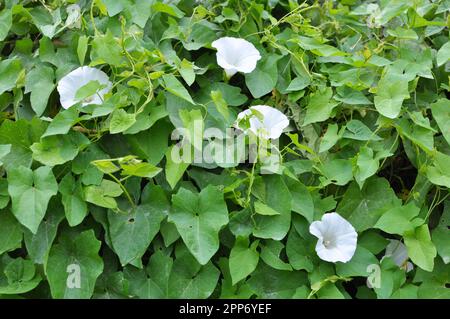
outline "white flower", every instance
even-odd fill
[[[111,90],[112,84],[109,80],[107,74],[100,70],[88,66],[84,66],[76,69],[63,77],[58,83],[57,89],[60,96],[60,101],[63,108],[67,109],[77,103],[82,102],[83,106],[90,104],[102,104],[104,95]],[[97,81],[105,87],[91,96],[81,100],[76,99],[76,94],[79,89],[92,81]]]
[[[274,108],[269,106],[263,105],[257,105],[251,107],[248,109],[239,113],[237,119],[235,126],[245,132],[247,131],[247,128],[242,127],[242,122],[244,118],[248,118],[249,130],[258,136],[264,138],[275,139],[279,138],[283,131],[289,124],[289,120],[286,115]]]
[[[309,229],[310,233],[319,239],[316,245],[316,252],[321,259],[330,262],[348,262],[353,256],[355,252],[357,244],[357,233],[352,225],[346,220],[338,214],[333,212],[333,213],[324,214],[321,221],[316,221],[311,224]]]
[[[392,259],[395,263],[397,265],[408,272],[412,270],[413,266],[411,262],[408,262],[408,258],[409,259],[406,247],[401,241],[397,240],[390,240],[390,242],[386,248],[385,254],[383,258],[388,257],[392,258]]]
[[[236,72],[250,73],[256,68],[257,61],[261,59],[261,56],[259,52],[252,43],[240,38],[228,37],[223,37],[212,42],[212,47],[217,48],[217,62],[225,71],[228,78],[231,78]]]

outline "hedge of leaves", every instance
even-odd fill
[[[44,298],[450,298],[450,196],[449,10],[449,0],[312,1],[274,0],[195,1],[191,0],[2,0],[0,10],[0,297]],[[281,163],[272,173],[262,172],[262,162],[200,163],[176,163],[171,156],[180,141],[170,138],[176,127],[200,134],[208,128],[231,129],[238,114],[253,105],[269,105],[289,117],[289,125],[277,142]],[[356,250],[348,262],[326,262],[315,252],[318,239],[309,232],[311,223],[334,211],[354,227],[358,235]],[[218,62],[212,42],[224,36],[246,39],[262,54],[253,71],[227,77]],[[63,109],[57,87],[63,77],[83,65],[105,72],[112,86],[98,104],[87,98],[105,88],[99,81],[91,81],[72,94],[83,102]],[[400,245],[403,255],[398,262],[388,243]]]

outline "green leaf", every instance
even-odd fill
[[[39,225],[44,217],[47,207],[49,201],[52,196],[56,195],[58,188],[55,178],[50,167],[40,167],[33,171],[31,169],[21,166],[8,170],[8,191],[11,197],[12,203],[12,211],[20,223],[29,229],[35,234],[37,232]]]
[[[385,258],[380,262],[381,270],[373,273],[374,277],[379,276],[380,280],[380,287],[374,287],[374,291],[375,291],[379,299],[386,299],[391,297],[392,293],[401,287],[405,281],[405,271],[401,269],[395,264],[391,258]]]
[[[347,86],[341,86],[337,88],[337,95],[333,97],[335,100],[351,105],[369,105],[373,104],[362,92],[351,88]]]
[[[21,247],[23,235],[21,228],[21,226],[13,216],[13,215],[6,211],[0,213],[0,255],[6,252],[14,250]]]
[[[167,131],[170,127],[167,125],[162,126],[161,124],[167,122],[158,120],[165,118],[168,114],[167,110],[165,105],[161,105],[157,106],[149,104],[145,107],[143,112],[137,114],[136,119],[136,123],[124,132],[129,138],[133,134],[146,130],[150,128],[155,130],[154,125],[159,125],[163,128]]]
[[[89,38],[87,36],[83,35],[78,38],[77,51],[78,60],[79,60],[81,66],[84,65],[84,62],[86,54],[88,47]]]
[[[146,159],[150,163],[154,165],[158,164],[161,161],[168,149],[168,140],[173,128],[167,121],[163,120],[158,122],[150,128],[136,134],[129,134],[125,135],[128,142],[133,153],[142,158]]]
[[[293,267],[288,263],[284,262],[280,257],[281,252],[285,247],[281,242],[270,240],[268,240],[263,243],[260,256],[263,261],[268,265],[275,269],[291,271]]]
[[[312,123],[321,122],[327,120],[331,115],[333,110],[337,105],[338,103],[332,100],[333,90],[329,86],[323,90],[312,93],[310,96],[305,118],[303,125],[305,126]]]
[[[427,299],[440,299],[438,300],[446,299],[450,299],[450,293],[448,288],[444,285],[439,283],[434,280],[432,281],[423,283],[419,288],[418,294],[418,298]]]
[[[447,99],[439,99],[438,101],[430,105],[432,112],[433,117],[438,125],[440,129],[442,134],[449,145],[450,145],[450,121],[448,120],[450,117],[450,101]]]
[[[64,207],[65,215],[67,219],[69,225],[73,227],[79,225],[84,219],[88,213],[86,201],[85,201],[83,189],[81,184],[81,180],[76,181],[72,175],[73,174],[69,173],[64,176],[59,185],[59,191],[62,195],[62,203]]]
[[[94,95],[98,92],[105,88],[106,86],[105,84],[101,84],[98,80],[91,80],[86,84],[80,87],[75,93],[75,94],[74,98],[78,101],[82,101]]]
[[[191,163],[185,163],[182,159],[177,159],[176,156],[171,155],[174,153],[177,154],[179,151],[179,147],[176,145],[172,145],[167,151],[165,155],[166,159],[166,164],[165,169],[166,179],[172,189],[174,189],[179,180],[181,179],[184,173]]]
[[[45,110],[47,106],[48,100],[55,86],[54,81],[55,77],[53,68],[45,66],[38,66],[30,71],[27,75],[25,82],[25,93],[31,92],[30,100],[32,108],[38,117],[42,115]]]
[[[282,57],[274,54],[271,54],[264,57],[257,64],[256,68],[251,73],[245,74],[245,82],[253,97],[258,98],[263,96],[272,91],[276,84],[278,79],[277,61]]]
[[[293,229],[292,229],[289,234],[286,246],[286,252],[289,262],[293,269],[298,270],[305,270],[310,273],[313,269],[313,264],[311,251],[309,249],[312,242],[307,241],[303,238]]]
[[[418,299],[418,291],[419,287],[416,286],[411,284],[406,284],[406,285],[397,290],[392,294],[391,298],[394,299]]]
[[[281,214],[269,206],[265,204],[260,201],[256,201],[254,204],[255,212],[258,214],[268,216],[280,215]]]
[[[287,234],[289,230],[291,221],[291,208],[292,198],[288,188],[280,176],[274,175],[266,175],[263,179],[263,187],[265,194],[265,203],[276,211],[281,214],[274,216],[269,216],[255,215],[254,217],[256,225],[253,230],[254,236],[261,238],[279,240],[283,239]]]
[[[7,36],[12,25],[12,10],[10,9],[4,8],[0,13],[0,41],[3,41]]]
[[[67,134],[73,125],[78,122],[78,118],[79,112],[76,107],[72,107],[66,110],[61,111],[56,115],[50,123],[45,132],[41,137],[45,137],[55,135],[60,135]]]
[[[162,76],[162,78],[164,82],[164,86],[167,91],[184,100],[192,104],[196,104],[195,103],[187,90],[175,76],[171,74],[166,74]]]
[[[2,144],[4,145],[0,145],[0,166],[4,165],[3,164],[3,162],[1,162],[1,159],[5,156],[10,153],[11,149],[11,144]]]
[[[346,130],[343,134],[344,138],[362,141],[367,141],[371,140],[375,141],[382,140],[380,137],[370,130],[370,128],[365,125],[365,124],[358,120],[353,119],[353,120],[348,121],[346,125]]]
[[[440,225],[434,229],[432,233],[432,240],[436,247],[437,251],[439,255],[442,259],[445,264],[449,264],[450,262],[450,231],[447,227]]]
[[[136,115],[127,113],[124,109],[116,109],[112,114],[111,120],[110,122],[109,129],[111,134],[115,134],[120,133],[125,131],[133,125],[136,121]]]
[[[416,228],[416,229],[411,231],[407,231],[404,235],[404,241],[408,251],[408,255],[415,264],[424,270],[431,272],[434,267],[434,260],[437,254],[436,248],[431,239],[428,227],[429,226],[425,224]]]
[[[377,254],[384,250],[389,243],[389,241],[385,238],[376,230],[368,230],[364,232],[358,237],[358,245],[359,245],[365,248],[374,254]]]
[[[336,265],[336,274],[342,277],[356,277],[354,276],[363,277],[367,277],[371,274],[368,270],[368,266],[373,265],[378,265],[378,259],[371,252],[366,249],[362,247],[358,246],[353,257],[349,262],[345,263],[338,262]]]
[[[356,157],[356,166],[354,166],[354,172],[353,172],[355,179],[361,189],[363,187],[365,180],[374,175],[377,171],[379,166],[379,162],[377,158],[374,158],[374,154],[372,149],[365,146],[360,148],[359,152]]]
[[[125,7],[126,1],[122,0],[102,0],[107,9],[108,13],[109,16],[112,17],[123,11],[123,10]]]
[[[352,168],[350,160],[338,159],[333,159],[321,164],[318,168],[323,175],[320,179],[322,181],[323,185],[327,185],[331,183],[338,185],[345,185],[352,180]]]
[[[172,195],[172,202],[173,206],[168,219],[175,224],[185,244],[200,264],[205,265],[217,251],[219,247],[219,241],[218,234],[220,229],[228,223],[228,212],[227,207],[223,198],[223,193],[213,186],[207,186],[198,195],[184,188],[180,188],[176,195]]]
[[[97,64],[106,63],[115,66],[120,66],[122,61],[122,49],[119,44],[114,37],[111,31],[108,30],[105,35],[99,36],[94,37],[91,43],[92,48],[91,53],[91,60]]]
[[[336,210],[340,215],[348,220],[355,228],[359,232],[363,231],[374,226],[382,214],[391,208],[400,205],[400,201],[390,187],[388,181],[383,178],[373,177],[368,179],[361,191],[356,183],[350,184]]]
[[[9,196],[7,186],[8,183],[7,180],[2,178],[1,180],[0,178],[0,209],[2,209],[6,207],[8,205],[9,201]]]
[[[102,207],[113,209],[117,208],[117,203],[114,197],[120,196],[123,192],[119,184],[105,179],[104,178],[99,186],[95,185],[87,186],[84,190],[85,199],[86,201]]]
[[[41,280],[41,276],[37,273],[32,261],[22,259],[20,256],[19,258],[13,259],[8,262],[4,268],[4,276],[0,275],[0,294],[9,295],[13,295],[25,293],[30,291],[37,287]],[[2,267],[1,262],[0,264],[0,270]],[[5,257],[3,261],[6,259]]]
[[[76,157],[80,149],[86,147],[90,142],[88,138],[81,133],[77,132],[71,132],[66,135],[53,135],[43,138],[40,143],[35,143],[29,147],[33,153],[33,159],[47,166],[54,166],[62,164],[72,160]]]
[[[136,264],[141,264],[141,258],[160,229],[160,224],[167,215],[170,207],[169,203],[161,187],[152,185],[144,190],[148,195],[142,194],[141,205],[130,210],[128,214],[117,212],[108,211],[109,230],[112,244],[115,251],[118,255],[123,266],[130,263]]]
[[[125,176],[136,176],[141,177],[152,178],[159,174],[162,170],[162,169],[151,164],[149,163],[141,162],[139,163],[121,164],[122,172],[121,174]]]
[[[114,163],[115,160],[113,159],[103,159],[101,160],[96,160],[91,162],[92,166],[93,165],[99,170],[103,173],[108,174],[114,173],[115,172],[120,171],[120,167],[119,167],[115,164]]]
[[[408,82],[404,79],[400,80],[394,77],[390,76],[384,76],[378,83],[377,93],[374,98],[375,107],[379,113],[386,117],[393,119],[397,117],[400,113],[403,102],[405,99],[409,98],[408,86]]]
[[[205,21],[200,21],[197,23],[192,24],[187,28],[180,28],[186,30],[184,35],[180,37],[184,48],[189,51],[199,50],[201,48],[206,46],[212,42],[217,38],[216,34],[214,31],[214,25],[210,24]]]
[[[53,298],[76,299],[86,299],[92,296],[97,278],[103,272],[103,261],[98,254],[102,243],[95,237],[93,229],[81,233],[72,238],[68,238],[61,241],[55,245],[51,249],[46,267],[47,277],[50,287],[51,293]],[[79,288],[73,285],[77,281],[71,282],[70,275],[75,276],[79,275],[80,283]]]
[[[232,284],[234,285],[252,273],[256,269],[259,259],[259,254],[257,251],[259,241],[255,241],[249,246],[249,242],[248,238],[242,237],[237,237],[234,245],[230,252],[229,265],[229,269],[232,280]]]
[[[194,83],[195,80],[194,65],[193,63],[188,61],[185,59],[183,59],[180,64],[180,65],[178,69],[180,73],[180,74],[186,83],[187,84],[190,86]]]
[[[380,229],[388,233],[393,234],[403,235],[405,232],[414,230],[415,226],[413,219],[415,217],[420,213],[420,209],[413,204],[412,202],[407,205],[390,209],[384,213],[373,227]]]
[[[229,121],[230,119],[230,112],[227,103],[223,97],[221,91],[211,91],[211,97],[219,113],[223,116],[225,120]]]
[[[44,219],[39,226],[39,227],[35,235],[30,230],[25,230],[24,235],[25,246],[29,255],[35,264],[46,264],[49,253],[55,239],[60,222],[65,218],[60,203],[56,200],[52,200],[49,205],[49,210]]]
[[[321,141],[319,149],[319,153],[325,152],[332,148],[342,136],[343,134],[343,130],[341,130],[342,133],[338,132],[339,128],[337,124],[328,124],[328,126],[325,133],[322,138]]]
[[[16,86],[16,81],[18,80],[22,67],[21,61],[15,58],[13,59],[7,59],[0,62],[0,94],[10,90]]]
[[[422,127],[423,126],[416,125],[412,122],[407,119],[408,118],[403,117],[397,121],[397,125],[395,126],[399,134],[421,148],[427,151],[432,151],[434,147],[434,136],[433,138],[434,133],[430,130]]]
[[[450,160],[450,156],[444,154],[437,151],[434,155],[434,161],[433,166],[428,166],[426,169],[426,175],[429,180],[434,184],[444,186],[450,188],[450,168],[448,164]]]
[[[178,256],[174,262],[169,282],[169,298],[192,299],[204,299],[209,297],[213,292],[217,284],[221,272],[214,266],[212,262],[209,262],[204,266],[199,265],[192,256],[188,255],[183,256]]]
[[[380,25],[384,25],[385,24],[395,17],[399,16],[404,12],[412,5],[409,1],[401,0],[390,0],[392,1],[385,2],[383,3],[382,10],[378,12],[375,16],[375,22]]]
[[[303,216],[310,222],[312,222],[314,218],[314,204],[311,195],[306,186],[299,181],[294,180],[289,178],[286,178],[285,182],[291,194],[292,200],[292,211],[297,213]]]
[[[309,77],[296,77],[295,79],[291,81],[291,82],[287,88],[286,91],[298,91],[302,90],[306,87],[311,83],[311,81]]]
[[[152,11],[157,12],[165,13],[175,17],[180,18],[184,16],[184,13],[180,10],[174,5],[164,3],[160,2],[156,2],[151,6]]]
[[[259,298],[271,299],[284,298],[291,298],[296,292],[299,287],[306,284],[307,280],[306,276],[304,272],[275,270],[264,263],[259,263],[257,269],[252,273],[251,278],[247,281],[250,287]]]
[[[151,256],[147,266],[146,271],[138,270],[132,267],[126,267],[124,271],[124,276],[129,284],[130,295],[134,295],[143,298],[168,298],[169,294],[168,285],[169,287],[169,281],[173,265],[173,259],[164,252],[160,250],[156,250]]]
[[[165,217],[164,213],[155,209],[149,205],[141,205],[131,210],[128,214],[108,211],[108,220],[110,227],[109,231],[114,250],[119,257],[122,266],[131,263],[136,263],[141,264],[141,258],[145,253],[153,238],[159,230],[160,223]]]
[[[450,42],[446,42],[438,51],[436,56],[437,66],[440,66],[444,64],[450,60]]]
[[[295,38],[293,42],[297,42],[301,48],[312,51],[315,54],[321,56],[334,56],[345,55],[345,53],[330,45],[322,43],[319,39],[312,38],[303,36],[298,36],[300,37]]]

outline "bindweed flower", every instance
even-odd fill
[[[226,71],[227,78],[231,78],[236,72],[250,73],[256,68],[257,61],[261,59],[261,56],[259,52],[252,43],[240,38],[228,37],[224,37],[212,42],[212,47],[217,48],[217,63]]]
[[[58,83],[57,89],[59,93],[61,105],[66,109],[80,102],[81,102],[83,106],[90,104],[102,104],[104,96],[107,93],[111,90],[112,84],[109,80],[107,74],[100,70],[87,66],[83,66],[72,71],[63,77]],[[77,98],[77,92],[91,82],[97,82],[102,87],[90,96],[82,98]]]
[[[413,267],[412,263],[408,261],[409,258],[406,247],[401,241],[397,240],[393,240],[391,239],[389,244],[388,244],[386,248],[384,257],[382,258],[388,257],[392,258],[392,259],[395,263],[397,265],[408,272],[412,270],[414,268]]]
[[[338,214],[333,212],[334,213],[328,213],[323,215],[321,221],[316,221],[311,224],[309,229],[310,233],[319,239],[316,245],[316,252],[321,259],[330,262],[348,262],[353,256],[355,252],[357,244],[357,233],[352,225],[345,219]]]
[[[272,107],[264,105],[257,105],[251,107],[248,109],[239,113],[236,122],[235,126],[245,132],[249,130],[259,137],[269,139],[275,139],[279,138],[283,131],[289,124],[289,119],[280,111]]]

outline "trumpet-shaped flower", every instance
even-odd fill
[[[248,109],[239,113],[237,119],[235,126],[245,132],[249,130],[258,136],[262,138],[275,139],[279,138],[283,131],[289,124],[289,119],[280,111],[272,107],[264,105],[257,105],[251,107]],[[243,123],[246,118],[248,121],[245,126]]]
[[[352,225],[346,220],[338,214],[333,212],[331,213],[324,214],[321,221],[316,221],[311,224],[309,229],[310,233],[318,238],[318,241],[316,245],[316,252],[321,259],[330,262],[348,262],[353,256],[355,252],[357,244],[357,233]]]
[[[63,77],[58,83],[57,89],[59,93],[61,105],[66,109],[80,102],[81,102],[83,106],[90,104],[102,104],[104,96],[107,93],[111,90],[112,84],[109,80],[107,74],[100,70],[87,66],[83,66],[72,71]],[[102,87],[90,96],[81,99],[77,98],[77,93],[80,88],[84,87],[94,81],[98,82]]]
[[[217,48],[217,62],[225,71],[228,78],[231,78],[236,72],[250,73],[256,68],[257,61],[261,59],[261,56],[259,52],[252,43],[240,38],[228,37],[224,37],[212,42],[212,47]]]
[[[385,252],[385,254],[383,258],[388,257],[392,258],[392,259],[395,263],[397,265],[408,272],[412,270],[414,268],[413,267],[412,263],[407,260],[409,259],[406,247],[401,241],[397,240],[390,240],[390,242],[387,246]]]

